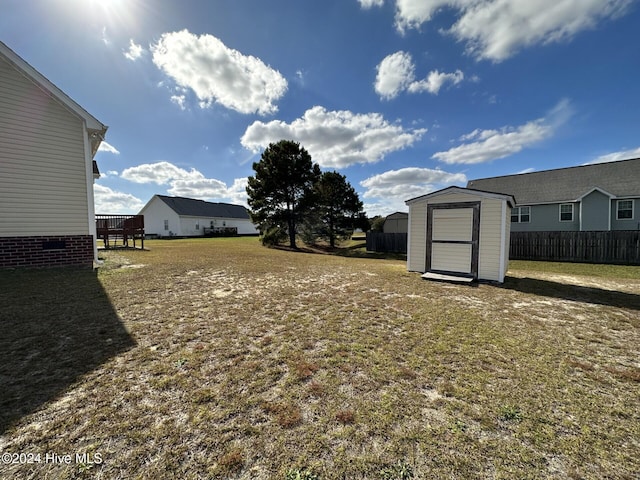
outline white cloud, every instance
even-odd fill
[[[581,31],[595,27],[598,22],[623,15],[633,0],[458,0],[396,0],[396,28],[403,34],[409,29],[414,28],[418,29],[442,9],[448,7],[458,12],[458,21],[447,31],[460,41],[466,43],[467,51],[478,59],[486,59],[499,62],[513,55],[522,48],[538,44],[545,44],[570,40]]]
[[[414,72],[415,68],[410,53],[399,51],[384,58],[377,67],[377,74],[375,84],[375,90],[383,99],[390,99],[395,97],[402,91],[407,89],[415,77]]]
[[[99,214],[131,214],[136,213],[145,205],[142,201],[136,197],[130,194],[115,191],[105,186],[96,183],[94,186],[94,196],[95,212]]]
[[[324,107],[316,106],[305,112],[303,117],[295,120],[289,124],[282,121],[273,121],[266,123],[257,121],[248,127],[241,139],[241,145],[257,154],[271,143],[284,139],[297,141],[310,153],[314,161],[323,167],[342,168],[355,164],[373,163],[381,160],[385,155],[408,147],[421,138],[427,129],[405,130],[402,126],[390,123],[379,113],[357,114],[347,111],[327,111]]]
[[[194,169],[188,171],[178,167],[169,162],[164,161],[151,164],[144,164],[127,168],[122,172],[121,177],[132,182],[144,184],[147,183],[155,183],[159,185],[163,185],[175,180],[195,180],[204,178],[201,173]]]
[[[205,178],[199,171],[199,176],[192,178],[173,179],[171,182],[171,188],[167,190],[170,195],[192,198],[208,199],[211,198],[223,198],[227,197],[227,187],[225,183],[219,180]]]
[[[170,98],[171,102],[176,104],[176,106],[177,104],[182,111],[186,110],[186,96],[184,95],[172,95]]]
[[[195,35],[186,30],[178,32],[164,33],[156,44],[151,47],[154,64],[176,82],[179,86],[189,88],[194,92],[203,108],[218,103],[225,107],[244,114],[255,113],[263,115],[274,113],[278,110],[275,104],[287,91],[287,82],[280,73],[253,56],[248,56],[226,46],[217,38],[211,35]]]
[[[539,142],[553,135],[553,130],[541,120],[535,120],[518,127],[504,127],[499,130],[476,131],[464,137],[466,141],[476,140],[472,143],[467,143],[443,152],[437,152],[431,157],[449,164],[473,164],[486,162],[505,157],[518,152],[524,148]]]
[[[105,26],[103,26],[101,35],[101,39],[104,45],[109,46],[111,43],[111,41],[107,33],[107,27]]]
[[[463,173],[452,173],[437,169],[411,167],[389,171],[370,177],[360,182],[360,185],[366,188],[363,198],[368,199],[378,199],[378,202],[368,204],[367,214],[372,216],[377,214],[386,215],[395,211],[406,211],[405,201],[412,198],[432,192],[450,185],[466,185],[467,179]]]
[[[462,0],[458,1],[452,0],[396,0],[396,17],[395,21],[397,30],[403,34],[409,29],[419,29],[422,24],[431,20],[432,16],[438,9],[451,4],[456,4],[473,3]]]
[[[368,189],[363,196],[365,198],[396,197],[400,196],[405,200],[412,197],[412,193],[416,193],[416,195],[424,194],[446,185],[457,184],[466,184],[467,180],[466,176],[461,173],[452,173],[437,169],[433,169],[412,167],[388,171],[368,178],[360,182],[360,185]]]
[[[139,59],[143,54],[145,52],[144,48],[140,45],[135,43],[133,39],[130,39],[129,49],[123,53],[126,58],[132,61]]]
[[[430,72],[426,79],[424,80],[413,82],[408,87],[409,92],[414,93],[425,91],[437,95],[443,85],[448,82],[457,85],[464,79],[463,71],[457,70],[453,73],[442,73],[435,69],[434,71]]]
[[[117,155],[121,153],[114,147],[107,142],[103,140],[100,144],[99,149],[98,147],[98,152],[105,152],[115,154]]]
[[[384,0],[358,0],[358,1],[363,9],[369,9],[375,6],[379,7],[383,5],[384,4]]]
[[[562,100],[543,118],[537,119],[517,127],[507,126],[497,130],[483,130],[477,129],[460,137],[462,142],[469,142],[446,151],[436,153],[431,157],[448,164],[473,164],[482,163],[509,156],[553,136],[556,129],[566,122],[572,114],[572,109],[568,100]]]
[[[231,186],[227,190],[227,198],[234,204],[238,204],[243,205],[248,207],[247,196],[246,188],[248,183],[248,177],[244,177],[242,178],[236,178]]]
[[[399,51],[384,58],[377,67],[377,71],[376,80],[374,86],[376,92],[384,99],[390,99],[394,98],[403,91],[407,91],[411,93],[418,93],[426,91],[432,94],[437,94],[444,84],[448,82],[457,85],[464,79],[463,71],[457,70],[453,73],[442,73],[437,70],[431,71],[425,79],[417,81],[415,79],[415,67],[410,53]]]
[[[603,155],[600,156],[590,162],[586,163],[585,165],[610,162],[622,160],[640,158],[640,147],[634,149],[615,152]]]
[[[207,178],[200,172],[193,168],[188,171],[168,162],[164,161],[151,164],[144,164],[125,169],[120,177],[135,183],[154,183],[158,185],[168,185],[167,193],[171,195],[208,200],[213,199],[222,200],[229,199],[234,202],[246,204],[246,179],[236,179],[230,188],[225,183],[216,179]]]

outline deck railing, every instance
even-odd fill
[[[114,215],[96,214],[96,228],[97,238],[102,240],[105,248],[130,247],[130,242],[134,243],[131,247],[136,248],[136,240],[140,240],[141,248],[144,248],[144,215]],[[118,242],[123,242],[119,245],[118,246]]]

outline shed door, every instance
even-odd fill
[[[455,274],[477,278],[478,268],[478,251],[480,202],[433,205],[428,205],[427,234],[427,271]]]

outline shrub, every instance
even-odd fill
[[[275,226],[268,229],[264,233],[261,238],[262,244],[266,246],[274,246],[285,242],[288,237],[287,232],[284,228]]]

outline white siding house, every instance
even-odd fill
[[[145,229],[145,234],[161,237],[179,236],[186,237],[202,236],[212,228],[236,229],[238,235],[257,235],[259,232],[251,221],[247,210],[243,206],[224,203],[214,203],[196,199],[158,195],[154,195],[138,214],[144,215]]]
[[[95,233],[93,183],[98,174],[93,158],[107,130],[105,126],[76,103],[4,44],[0,41],[0,268],[28,266],[77,265],[92,265],[97,256]]]
[[[409,271],[453,275],[478,280],[485,280],[503,282],[508,267],[511,207],[516,203],[511,196],[457,187],[451,187],[406,201],[409,208],[407,267]]]

